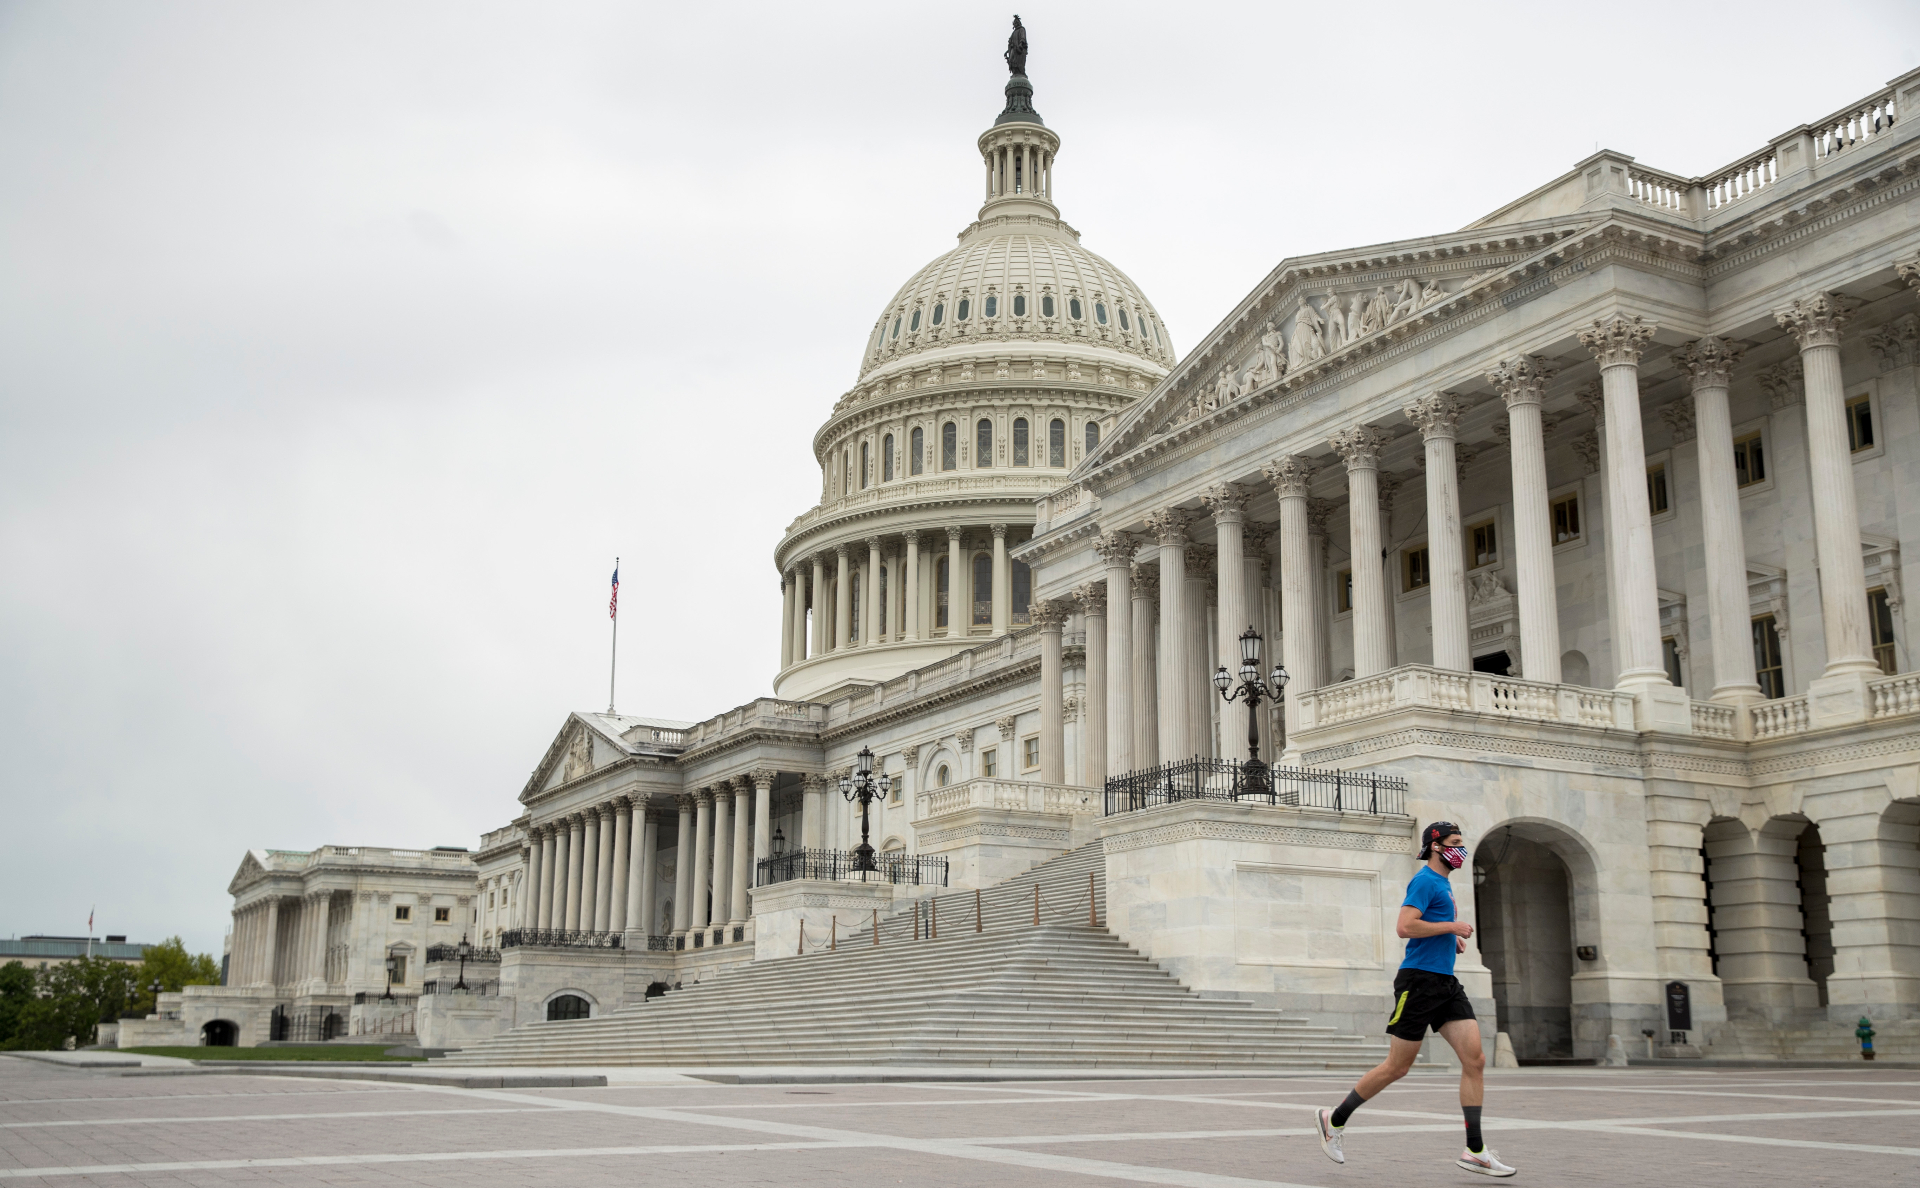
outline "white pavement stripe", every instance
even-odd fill
[[[287,1097],[391,1094],[404,1093],[406,1089],[384,1088],[345,1088],[337,1090],[292,1090],[265,1094],[251,1090],[230,1090],[222,1092],[151,1094],[116,1096],[107,1095],[76,1098],[48,1099],[24,1098],[0,1098],[0,1107],[57,1104],[140,1102],[152,1100],[208,1100],[231,1097],[256,1098],[264,1096],[276,1099]]]
[[[1857,1153],[1887,1154],[1911,1158],[1920,1158],[1920,1148],[1776,1138],[1768,1136],[1748,1136],[1667,1130],[1654,1127],[1642,1127],[1598,1125],[1578,1128],[1592,1131],[1639,1135],[1660,1135],[1676,1138]]]
[[[141,1174],[164,1172],[367,1165],[426,1162],[458,1162],[495,1160],[799,1150],[843,1147],[851,1144],[824,1142],[792,1142],[700,1145],[687,1144],[598,1148],[518,1149],[487,1151],[292,1157],[121,1164],[75,1165],[34,1168],[0,1169],[0,1179],[78,1175]]]
[[[474,1109],[453,1109],[385,1110],[177,1117],[75,1119],[0,1123],[0,1130],[54,1127],[85,1127],[119,1125],[170,1125],[186,1123],[221,1123],[408,1116],[522,1113],[552,1112],[551,1107],[544,1109],[529,1107],[491,1107]]]

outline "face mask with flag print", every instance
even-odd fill
[[[1468,854],[1466,847],[1443,847],[1440,852],[1441,858],[1451,869],[1458,870],[1465,864]]]

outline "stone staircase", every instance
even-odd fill
[[[1736,1019],[1721,1025],[1700,1053],[1706,1058],[1753,1060],[1861,1060],[1853,1023],[1830,1023],[1822,1012],[1781,1025],[1761,1021]],[[1879,1059],[1911,1060],[1920,1055],[1920,1020],[1874,1021],[1876,1054]]]
[[[530,1023],[436,1062],[459,1065],[638,1065],[700,1067],[826,1065],[1272,1069],[1365,1069],[1384,1057],[1385,1044],[1320,1027],[1236,1000],[1202,998],[1103,929],[1087,924],[1088,875],[1097,916],[1105,918],[1103,859],[1097,841],[981,892],[976,930],[975,894],[956,891],[881,918],[878,946],[869,930],[846,933],[836,949],[764,962],[589,1020]],[[1037,886],[1042,923],[1032,924]]]

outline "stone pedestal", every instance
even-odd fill
[[[1869,677],[1880,675],[1877,669],[1872,672],[1842,671],[1819,677],[1809,682],[1806,695],[1811,729],[1863,723],[1871,716],[1872,700],[1868,685]]]
[[[1658,731],[1677,734],[1692,734],[1691,703],[1686,690],[1667,684],[1639,684],[1631,688],[1634,699],[1634,728],[1640,731]]]
[[[842,940],[871,924],[875,910],[883,917],[892,911],[897,888],[890,883],[800,879],[753,888],[751,892],[755,961],[800,956],[802,927],[804,923],[807,953],[826,946],[836,919]]]
[[[948,887],[955,889],[985,888],[1012,877],[1073,847],[1073,814],[1012,808],[970,806],[914,822],[917,853],[924,855],[948,858]]]

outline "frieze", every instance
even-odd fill
[[[920,853],[928,853],[930,848],[951,842],[1002,839],[1016,839],[1040,841],[1066,848],[1070,838],[1070,829],[1011,824],[973,823],[933,832],[919,838]]]

